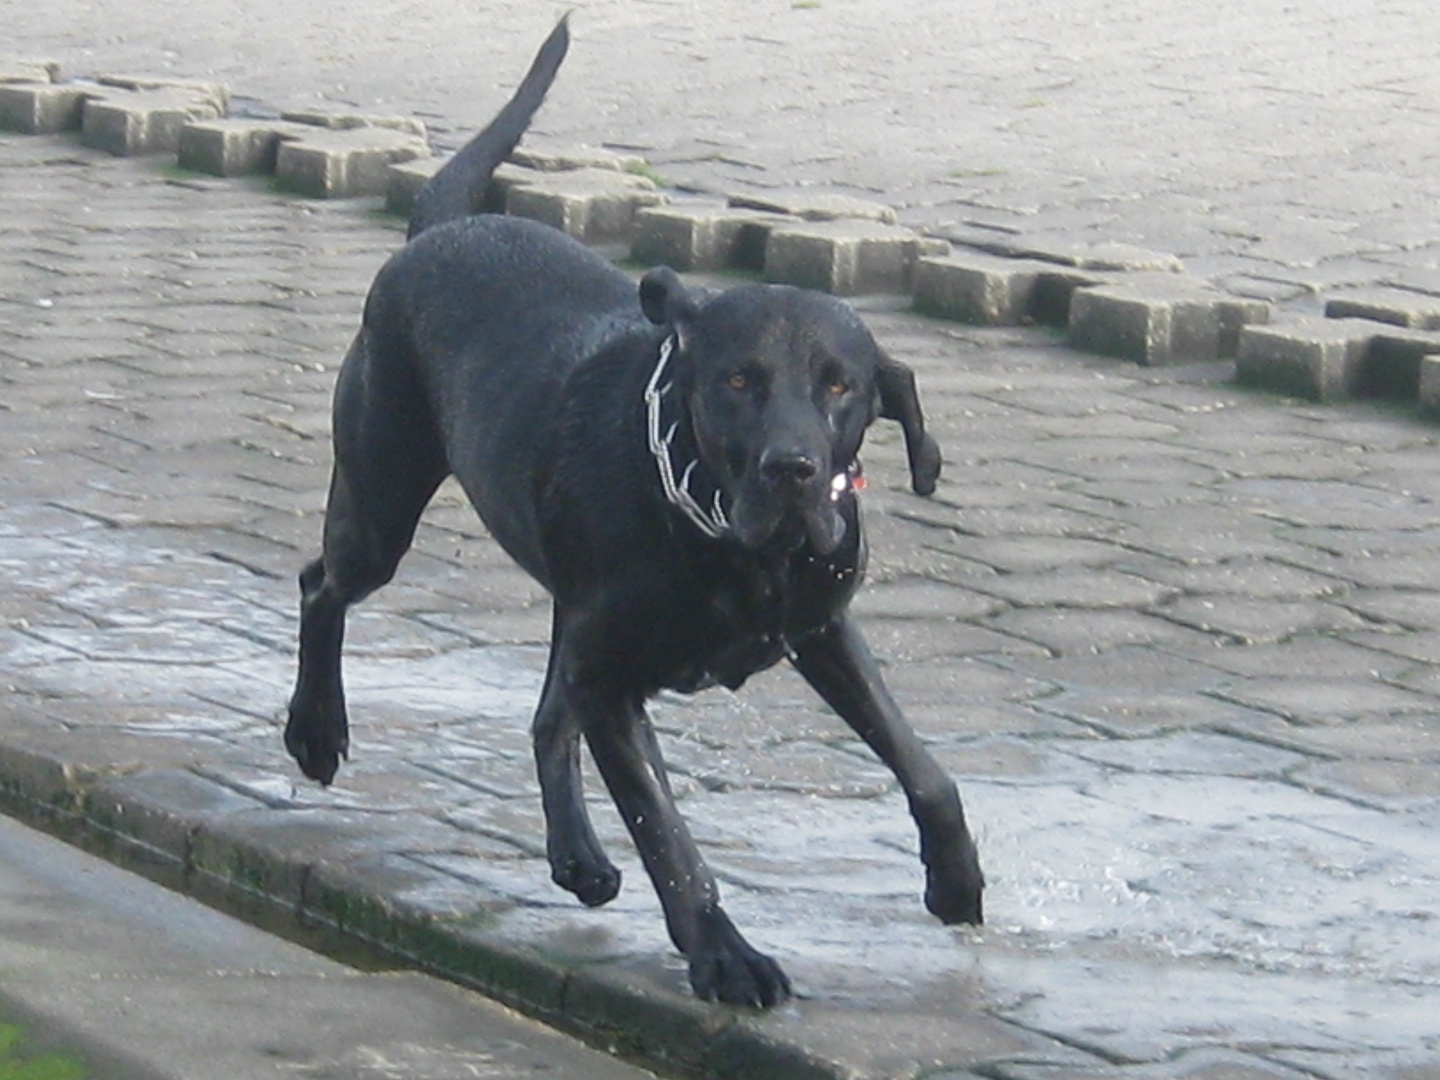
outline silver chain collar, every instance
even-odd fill
[[[696,499],[689,489],[699,464],[698,457],[678,470],[673,457],[673,444],[681,423],[678,419],[662,432],[662,404],[674,386],[673,378],[669,377],[669,363],[677,345],[677,338],[672,334],[662,341],[656,365],[645,390],[649,450],[654,458],[665,498],[681,511],[708,537],[717,539],[729,531],[730,524],[722,506],[722,494],[718,487],[708,510]]]

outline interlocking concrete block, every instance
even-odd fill
[[[58,81],[60,76],[60,65],[56,61],[44,59],[30,59],[11,57],[0,57],[0,84],[21,83],[49,84]]]
[[[1246,326],[1267,325],[1273,317],[1274,307],[1269,301],[1256,297],[1243,297],[1226,295],[1216,303],[1220,324],[1219,357],[1232,358],[1238,353],[1240,336]]]
[[[539,179],[510,187],[506,195],[506,212],[546,223],[585,243],[622,239],[632,234],[637,214],[643,209],[664,203],[666,198],[648,178],[604,169],[582,169],[568,172],[538,173]]]
[[[844,295],[909,292],[913,283],[915,267],[921,256],[948,254],[949,243],[925,238],[909,230],[872,221],[850,219],[818,222],[805,222],[777,227],[770,232],[766,245],[764,273],[768,280]]]
[[[1241,325],[1268,322],[1269,306],[1262,301],[1226,298],[1201,281],[1170,273],[1133,274],[1113,283],[1078,289],[1072,297],[1069,319],[1069,341],[1077,348],[1151,365],[1208,361],[1235,354]]]
[[[516,148],[511,154],[509,160],[517,166],[541,172],[562,172],[583,169],[598,169],[642,175],[649,169],[645,159],[639,156],[622,154],[602,148],[583,146],[555,149],[536,149],[522,146]]]
[[[1183,262],[1172,254],[1115,242],[1090,242],[1054,234],[1016,234],[989,228],[974,228],[953,225],[939,230],[939,234],[963,246],[1006,258],[1031,259],[1092,273],[1173,273],[1183,271]]]
[[[1033,320],[1037,285],[1042,274],[1054,267],[1032,260],[1008,259],[971,251],[946,256],[921,258],[916,265],[914,281],[915,307],[922,313],[977,325],[1017,325]]]
[[[225,177],[258,174],[275,174],[279,148],[282,142],[305,138],[310,130],[301,125],[275,120],[220,119],[187,124],[180,132],[178,147],[178,164],[183,168]]]
[[[405,116],[365,114],[316,110],[291,110],[282,113],[280,119],[289,122],[338,131],[374,128],[396,131],[424,138],[429,136],[424,122],[414,118]]]
[[[1375,332],[1367,346],[1358,383],[1354,390],[1356,396],[1385,398],[1404,401],[1415,401],[1420,398],[1424,364],[1427,358],[1440,353],[1440,333],[1397,327],[1387,323],[1373,323]]]
[[[1440,417],[1440,353],[1422,357],[1419,372],[1418,399],[1420,409],[1430,417]]]
[[[1094,243],[1030,237],[1018,239],[1009,245],[1009,253],[1017,257],[1031,258],[1093,272],[1137,272],[1166,273],[1179,272],[1184,268],[1181,260],[1172,254],[1154,251],[1126,244],[1107,242]]]
[[[492,174],[478,210],[490,213],[506,213],[509,195],[512,190],[523,187],[540,185],[546,178],[545,173],[512,163],[507,162],[500,165]]]
[[[426,157],[393,164],[387,169],[386,208],[389,212],[408,219],[420,190],[450,159],[446,157]],[[479,203],[471,209],[478,213],[505,213],[508,193],[512,188],[535,184],[544,179],[544,173],[505,162],[492,175]]]
[[[127,91],[142,92],[167,90],[189,95],[198,100],[210,103],[222,116],[227,114],[229,109],[229,92],[225,85],[207,80],[179,79],[167,76],[129,75],[102,75],[97,77],[97,82],[104,87]]]
[[[789,192],[779,191],[762,194],[732,195],[728,201],[732,207],[785,215],[808,221],[831,221],[853,219],[895,224],[897,217],[891,206],[832,192],[796,191]]]
[[[1364,318],[1408,328],[1427,330],[1440,330],[1440,297],[1398,288],[1371,288],[1353,291],[1328,299],[1325,306],[1325,316],[1333,318]]]
[[[1367,349],[1375,334],[1378,325],[1367,320],[1310,318],[1269,326],[1247,326],[1241,330],[1236,361],[1237,380],[1244,384],[1323,402],[1335,401],[1353,395],[1360,384]]]
[[[223,116],[223,107],[212,94],[181,88],[112,91],[84,102],[82,124],[82,141],[85,145],[121,156],[177,152],[181,129],[195,121],[216,119]]]
[[[415,199],[421,189],[447,162],[447,158],[431,157],[393,164],[387,169],[386,209],[389,213],[408,218],[414,206]]]
[[[637,215],[634,241],[631,250],[632,258],[641,263],[667,265],[679,271],[742,269],[758,272],[763,269],[765,244],[772,229],[796,221],[790,217],[762,212],[709,207],[664,206],[644,209]]]
[[[425,140],[409,132],[379,128],[328,129],[317,128],[295,141],[282,141],[278,147],[276,165],[276,180],[287,189],[316,198],[345,198],[386,194],[389,182],[388,170],[391,165],[428,156],[430,152]]]
[[[1072,297],[1077,289],[1103,284],[1108,276],[1055,263],[996,256],[997,266],[993,272],[976,264],[973,268],[981,270],[981,277],[949,283],[947,288],[971,291],[970,299],[961,301],[962,295],[951,294],[956,305],[973,306],[982,303],[983,292],[976,296],[978,290],[991,291],[992,302],[1003,296],[1006,287],[1020,290],[1026,305],[1022,321],[1059,328],[1068,326]],[[925,286],[936,306],[930,313],[943,315],[939,308],[944,302],[947,284],[933,279]],[[1016,269],[1033,263],[1037,271],[1032,283],[1023,278],[1009,282],[1008,286],[1002,282]],[[985,257],[983,249],[962,249],[956,255],[965,261],[974,256]],[[992,273],[997,273],[1001,280],[985,280]],[[917,264],[916,290],[918,295],[920,268]],[[930,270],[925,275],[952,273]],[[921,260],[938,263],[944,259]]]
[[[27,134],[53,134],[58,132],[81,130],[84,104],[89,94],[85,88],[72,84],[16,83],[0,83],[0,129],[16,131]]]
[[[1038,276],[1031,302],[1031,315],[1036,323],[1063,330],[1069,325],[1073,297],[1078,290],[1103,284],[1107,278],[1103,274],[1053,264]]]
[[[1125,283],[1077,290],[1072,299],[1069,326],[1069,341],[1075,348],[1150,365],[1216,358],[1219,346],[1219,320],[1212,297],[1199,293],[1184,296],[1164,295]]]

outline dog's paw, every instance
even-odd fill
[[[983,921],[983,896],[984,880],[974,843],[966,836],[953,852],[927,860],[925,902],[926,909],[947,925],[962,924],[981,925]]]
[[[748,944],[723,913],[717,911],[710,940],[688,957],[690,981],[695,994],[699,999],[758,1009],[774,1007],[790,999],[792,990],[789,980],[777,962]]]
[[[587,907],[599,907],[613,900],[620,891],[622,880],[621,872],[605,859],[582,865],[579,860],[571,859],[552,867],[552,882],[575,895]]]
[[[306,776],[327,786],[334,780],[341,758],[348,758],[348,735],[345,725],[305,724],[297,721],[297,715],[292,708],[283,738],[286,748]]]
[[[925,896],[925,907],[946,925],[966,924],[978,926],[983,924],[983,886],[968,885],[957,887],[938,884],[934,875],[927,874],[927,886]]]

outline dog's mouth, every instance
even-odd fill
[[[744,546],[754,549],[777,543],[796,548],[807,542],[816,553],[823,556],[834,552],[845,536],[846,525],[840,510],[841,500],[854,490],[854,472],[844,471],[828,479],[817,480],[800,487],[776,487],[754,478],[742,484],[733,501],[729,516],[732,533]]]

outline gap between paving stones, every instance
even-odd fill
[[[493,186],[484,209],[536,218],[589,243],[625,242],[636,261],[667,263],[682,271],[737,270],[841,295],[904,293],[926,314],[981,325],[1043,324],[1063,329],[1076,349],[1154,365],[1236,358],[1239,375],[1248,384],[1319,401],[1378,396],[1416,402],[1425,414],[1440,414],[1440,333],[1405,346],[1398,360],[1377,322],[1428,331],[1440,328],[1440,299],[1401,283],[1329,297],[1325,316],[1365,320],[1359,360],[1318,342],[1331,332],[1288,322],[1271,333],[1249,331],[1270,322],[1275,312],[1267,300],[1224,295],[1207,282],[1187,275],[1175,256],[1116,244],[1079,244],[1058,238],[1012,236],[974,229],[926,237],[896,226],[893,208],[827,192],[734,196],[722,205],[661,190],[643,158],[584,149],[547,153],[524,150]],[[58,62],[0,62],[0,126],[34,134],[80,129],[84,143],[121,155],[176,152],[181,167],[222,176],[269,174],[290,190],[325,199],[385,195],[389,210],[404,217],[419,186],[444,162],[431,156],[423,124],[410,118],[318,113],[282,113],[274,119],[230,118],[225,87],[176,79],[104,78],[93,84],[62,82]]]

